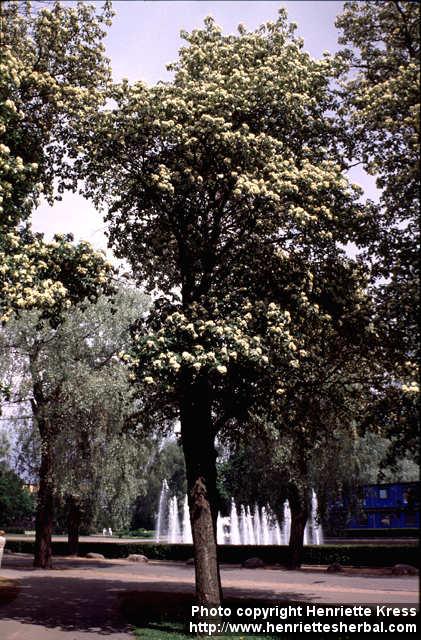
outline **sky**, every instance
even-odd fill
[[[200,26],[206,16],[212,15],[226,33],[235,32],[239,23],[244,23],[250,30],[269,20],[276,20],[280,6],[287,8],[289,19],[298,24],[298,34],[304,38],[304,49],[317,58],[326,50],[333,52],[338,48],[337,41],[338,33],[334,25],[335,18],[342,10],[343,2],[316,0],[300,0],[285,2],[251,0],[247,1],[190,1],[114,0],[113,5],[116,14],[106,40],[106,52],[111,61],[114,80],[119,81],[124,77],[131,81],[141,80],[150,84],[170,78],[165,65],[177,58],[177,53],[183,42],[179,36],[181,29],[189,31]],[[96,211],[92,204],[77,194],[67,193],[62,200],[51,207],[43,203],[33,215],[33,228],[44,233],[48,239],[56,232],[72,232],[77,240],[82,239],[88,240],[97,248],[106,249],[105,227],[100,212]],[[366,189],[369,197],[375,197],[373,181],[360,171],[356,171],[351,178]]]

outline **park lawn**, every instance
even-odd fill
[[[133,591],[120,594],[120,605],[122,614],[133,627],[135,640],[186,640],[198,637],[194,634],[188,633],[186,624],[191,618],[191,607],[194,602],[194,594],[171,591]],[[263,640],[295,640],[296,635],[279,633],[269,636],[264,634],[258,635],[251,635],[245,634],[215,635],[211,636],[220,640]],[[273,601],[228,598],[223,602],[233,608],[239,603],[243,606],[258,606],[264,604],[273,605]],[[334,640],[352,640],[352,634],[335,634]],[[318,640],[332,640],[333,634],[328,635],[317,635]],[[250,622],[246,620],[237,619],[232,622]],[[204,633],[201,637],[206,638],[211,637]]]
[[[186,640],[197,636],[186,632],[186,621],[191,618],[191,607],[194,602],[194,593],[168,592],[155,592],[151,591],[145,592],[132,591],[121,595],[121,609],[124,616],[135,628],[134,634],[137,640]],[[214,636],[221,640],[228,640],[234,638],[248,640],[261,640],[262,636],[246,635],[222,635]],[[276,640],[271,636],[265,636],[266,640]]]
[[[188,634],[183,631],[182,625],[175,623],[166,623],[168,624],[159,625],[159,628],[150,627],[140,628],[136,628],[134,632],[135,637],[139,640],[185,640],[197,637],[192,634]],[[238,640],[262,640],[263,636],[267,640],[280,640],[272,636],[268,636],[232,635],[228,636],[224,635],[213,636],[219,640],[230,640],[234,637]]]
[[[138,640],[184,640],[191,639],[197,636],[183,632],[182,627],[177,632],[178,623],[171,624],[169,622],[168,625],[163,625],[158,628],[151,627],[141,628],[136,628],[134,631],[135,638]],[[238,635],[222,636],[218,635],[212,636],[220,640],[231,640],[234,638],[237,640],[262,640],[263,638],[266,640],[291,640],[293,636],[267,636],[265,635],[253,636],[245,634],[247,635]],[[342,635],[336,636],[336,640],[351,640],[350,635]],[[331,640],[332,636],[318,636],[319,640]],[[205,633],[204,638],[209,637]]]

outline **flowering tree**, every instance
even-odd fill
[[[260,297],[271,294],[277,299],[281,298],[289,320],[290,345],[295,351],[295,361],[293,368],[286,363],[282,350],[273,345],[268,366],[261,371],[257,387],[252,390],[253,404],[248,415],[241,418],[242,425],[238,425],[238,420],[229,419],[222,428],[220,438],[240,449],[244,447],[244,430],[259,434],[264,450],[273,451],[273,458],[267,462],[276,468],[282,459],[283,463],[275,475],[283,478],[284,494],[288,495],[292,514],[289,563],[292,568],[300,565],[302,554],[304,531],[308,515],[309,494],[312,488],[319,489],[322,484],[319,479],[315,485],[314,467],[327,465],[329,457],[337,454],[335,442],[339,436],[348,443],[358,438],[357,429],[366,418],[366,412],[372,400],[374,385],[384,377],[384,369],[379,354],[379,336],[373,321],[374,307],[367,291],[368,277],[360,265],[340,254],[330,256],[321,260],[301,261],[296,256],[284,261],[273,274],[271,265],[263,266],[259,274],[249,275],[250,284]],[[236,397],[236,388],[229,389],[220,403],[224,407],[232,405],[232,399]],[[247,403],[243,393],[242,404]],[[246,442],[250,442],[252,436],[247,436]]]
[[[105,34],[104,25],[110,22],[110,10],[106,4],[103,14],[96,14],[94,6],[81,2],[74,6],[64,6],[57,2],[38,10],[28,2],[10,2],[2,3],[1,16],[2,53],[0,81],[0,130],[2,134],[0,153],[0,320],[5,323],[15,311],[25,308],[43,309],[56,319],[63,308],[84,297],[95,297],[111,272],[102,255],[97,253],[86,243],[75,247],[68,236],[57,237],[50,244],[32,232],[24,225],[42,195],[51,203],[66,189],[76,187],[77,177],[74,171],[75,135],[83,116],[95,113],[103,102],[110,75],[102,41]]]
[[[74,6],[63,6],[58,2],[35,11],[29,2],[5,2],[1,10],[1,28],[2,50],[0,90],[0,127],[4,140],[0,147],[1,188],[0,245],[0,319],[3,324],[22,309],[36,309],[56,327],[60,322],[63,312],[72,305],[84,299],[94,300],[103,290],[110,290],[111,265],[87,243],[74,244],[70,235],[56,236],[52,242],[45,242],[40,234],[33,234],[27,219],[42,194],[51,204],[66,188],[75,188],[77,181],[73,160],[77,154],[76,133],[84,116],[94,113],[104,101],[110,74],[102,42],[105,33],[104,25],[109,23],[110,11],[106,3],[103,13],[97,14],[93,6],[80,2]],[[41,495],[38,512],[36,565],[49,567],[48,538],[45,534],[50,493],[46,484],[47,491]],[[41,387],[33,386],[39,397],[33,401],[43,403]],[[49,436],[41,418],[38,425],[45,433],[45,444]],[[50,443],[45,445],[46,452],[52,449]]]
[[[345,63],[344,89],[342,110],[351,133],[349,153],[362,162],[366,170],[376,177],[376,184],[380,191],[380,206],[377,218],[377,229],[370,242],[366,257],[372,264],[372,272],[378,304],[377,324],[384,340],[384,364],[389,373],[385,378],[374,410],[390,435],[395,438],[397,454],[402,455],[407,450],[416,449],[417,427],[417,353],[419,341],[418,317],[419,295],[418,225],[419,205],[419,68],[420,45],[419,14],[417,3],[401,0],[380,2],[345,2],[343,15],[339,16],[336,23],[342,32],[340,40],[344,47],[339,56]]]
[[[283,381],[300,367],[306,351],[306,338],[292,328],[285,292],[271,285],[274,276],[286,261],[326,261],[331,254],[337,255],[337,241],[347,242],[365,218],[364,208],[358,203],[359,191],[341,174],[339,132],[329,112],[333,105],[328,79],[335,73],[335,64],[328,56],[318,61],[307,55],[282,9],[278,20],[249,33],[240,25],[238,35],[224,36],[211,18],[206,19],[205,28],[182,34],[187,43],[180,51],[179,60],[171,66],[174,80],[151,87],[124,82],[113,90],[114,106],[98,115],[94,135],[80,138],[88,153],[78,165],[82,175],[87,176],[87,193],[107,206],[111,242],[118,256],[128,259],[139,282],[161,292],[146,322],[141,320],[133,333],[135,347],[129,356],[140,383],[148,389],[152,404],[177,408],[181,426],[195,554],[197,597],[202,604],[220,602],[220,583],[216,555],[216,503],[215,438],[222,426],[252,403],[262,375],[282,362],[277,386],[282,394]],[[294,314],[330,323],[327,310],[300,290],[294,299]],[[314,277],[309,268],[305,282]],[[221,414],[221,397],[226,400]]]

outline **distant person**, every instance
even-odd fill
[[[105,536],[107,535],[107,529],[105,528],[103,528],[102,535]]]
[[[1,568],[2,559],[5,545],[6,541],[5,535],[5,531],[1,530],[0,531],[0,566]]]
[[[114,535],[112,533],[112,529],[110,528],[108,528],[108,535],[110,536]]]

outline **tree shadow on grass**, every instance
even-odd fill
[[[95,579],[56,576],[53,572],[41,574],[34,572],[24,578],[21,583],[18,597],[13,601],[0,606],[0,619],[71,631],[90,632],[101,633],[106,635],[125,630],[127,625],[119,606],[118,594],[122,589],[132,587],[134,583],[125,583],[117,580]]]
[[[17,596],[20,590],[20,586],[18,581],[2,578],[0,575],[0,604],[7,604],[13,601]]]
[[[192,617],[192,606],[196,603],[193,587],[189,591],[171,590],[162,590],[163,585],[152,583],[150,585],[142,584],[142,590],[133,590],[119,593],[120,608],[126,620],[135,626],[144,627],[171,622],[186,624]],[[223,607],[229,607],[233,613],[240,606],[244,609],[248,607],[273,607],[277,605],[284,606],[310,602],[314,599],[306,594],[296,592],[280,593],[276,591],[265,590],[261,595],[256,595],[256,590],[236,587],[224,589]],[[239,621],[244,621],[241,617]]]
[[[102,560],[74,557],[61,557],[57,556],[53,558],[53,566],[51,571],[60,570],[86,570],[112,568],[119,566],[120,562],[115,561],[111,562],[106,559]],[[33,567],[33,556],[28,554],[12,554],[4,557],[2,565],[3,569],[11,569],[14,571],[32,571],[37,572],[41,569]],[[126,561],[122,559],[121,563],[122,567],[126,565]]]
[[[139,589],[133,590],[134,582],[99,578],[82,578],[54,576],[52,571],[49,575],[33,572],[21,582],[19,595],[14,601],[0,605],[0,619],[77,632],[92,632],[109,635],[119,631],[127,631],[132,624],[144,627],[172,621],[184,623],[191,618],[191,606],[194,601],[193,585],[172,583],[156,580],[139,583]],[[295,602],[304,600],[304,595],[296,593],[281,594],[268,591],[264,594],[266,600],[280,602]],[[231,592],[235,590],[235,599],[241,598],[241,603],[257,601],[255,593],[249,589],[236,588],[232,590],[228,588],[226,592],[226,601],[233,601]]]

